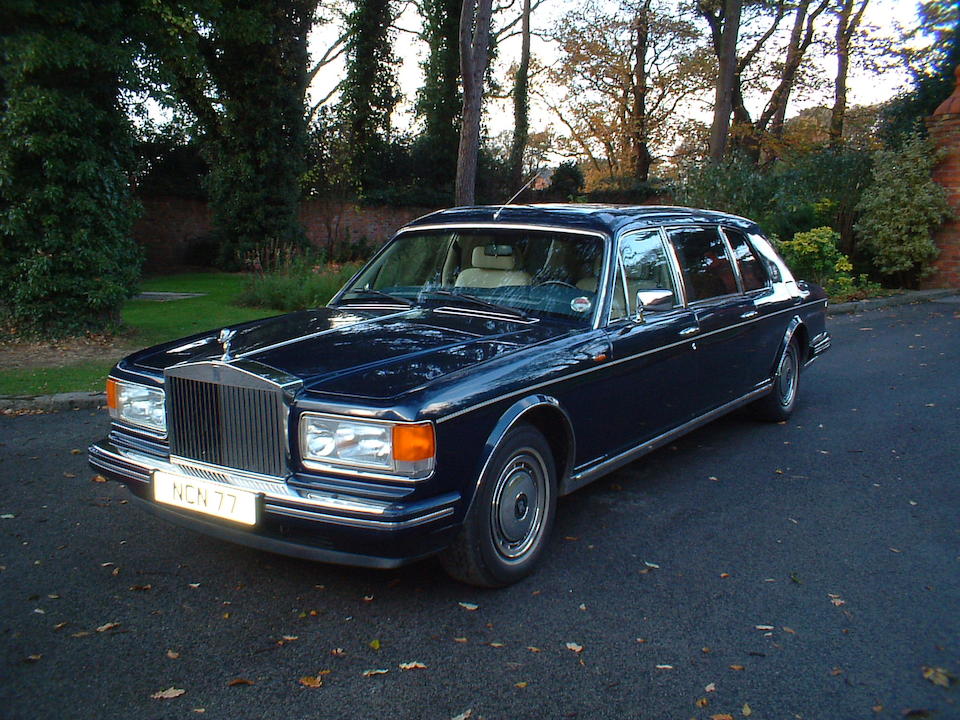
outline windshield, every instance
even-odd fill
[[[598,236],[535,230],[473,229],[414,231],[401,234],[346,287],[339,299],[340,304],[383,303],[393,298],[398,305],[427,304],[457,305],[481,313],[497,312],[525,316],[551,315],[584,322],[591,322],[598,299],[599,280],[603,259],[603,240]]]

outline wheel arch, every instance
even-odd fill
[[[771,371],[771,376],[775,375],[779,366],[782,356],[793,339],[797,340],[799,355],[799,365],[801,369],[809,356],[809,330],[799,315],[795,315],[791,319],[788,325],[774,361]]]
[[[574,460],[575,442],[571,420],[556,398],[546,395],[539,394],[527,396],[515,402],[502,414],[486,439],[477,469],[469,505],[472,505],[481,481],[495,452],[512,428],[525,421],[542,433],[550,448],[557,474],[557,491],[563,486],[564,480],[572,470]]]

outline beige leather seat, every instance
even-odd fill
[[[472,267],[462,271],[457,278],[454,286],[461,287],[468,287],[489,288],[505,286],[520,286],[529,285],[532,277],[525,271],[516,269],[516,259],[514,255],[488,255],[486,246],[477,246],[472,253]]]

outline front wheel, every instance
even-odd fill
[[[456,540],[440,557],[442,565],[453,578],[469,584],[486,587],[504,586],[516,582],[531,573],[541,557],[555,517],[557,498],[555,465],[550,447],[543,435],[533,426],[520,425],[508,433],[494,452],[481,478],[479,487]]]
[[[754,407],[758,415],[763,419],[775,422],[786,421],[791,415],[796,406],[799,387],[800,365],[800,354],[796,340],[791,340],[789,344],[783,353],[773,378],[773,388],[771,392],[756,402]]]

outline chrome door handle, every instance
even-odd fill
[[[740,315],[740,319],[749,319],[758,316],[758,310],[750,310]]]
[[[679,335],[685,337],[691,336],[697,334],[699,331],[699,327],[688,327],[683,330],[679,331]]]

